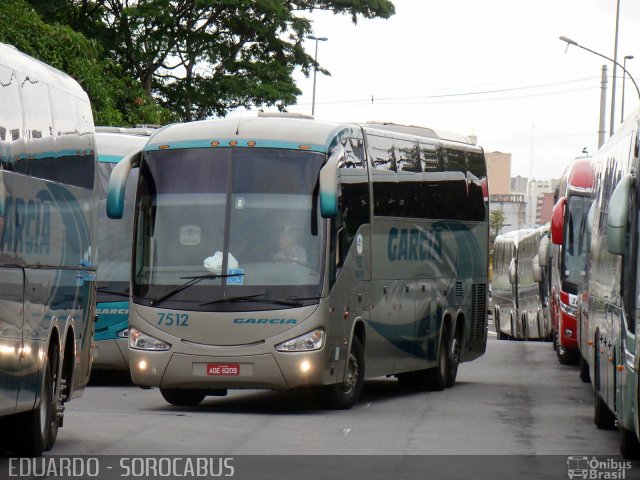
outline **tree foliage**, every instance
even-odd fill
[[[503,210],[491,210],[490,215],[489,223],[490,229],[490,242],[492,245],[498,235],[504,224],[505,218]]]
[[[396,12],[391,0],[80,0],[29,0],[49,20],[66,24],[99,42],[109,58],[116,59],[126,72],[138,81],[141,87],[182,120],[202,119],[213,115],[222,116],[236,107],[277,106],[282,109],[294,103],[300,92],[291,76],[297,67],[307,76],[316,65],[319,71],[328,74],[304,51],[302,43],[306,35],[312,32],[312,23],[305,15],[314,10],[327,10],[337,14],[348,14],[354,23],[359,18],[388,18]]]
[[[103,58],[101,45],[97,41],[89,39],[65,25],[45,23],[25,0],[3,0],[0,4],[0,41],[10,44],[22,51],[50,65],[63,71],[76,79],[87,92],[91,101],[96,124],[109,125],[126,125],[140,123],[162,123],[168,119],[169,115],[129,77],[117,63]]]

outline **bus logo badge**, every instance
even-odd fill
[[[356,239],[356,247],[357,253],[358,255],[362,255],[363,251],[363,238],[361,234],[357,234]]]
[[[569,456],[567,460],[568,476],[569,479],[577,478],[586,479],[588,478],[589,466],[589,458],[586,456]]]

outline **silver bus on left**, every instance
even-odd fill
[[[0,418],[6,448],[13,453],[39,455],[53,445],[63,421],[64,404],[81,393],[87,383],[91,366],[91,349],[95,312],[97,201],[94,186],[97,175],[92,112],[88,97],[77,82],[65,74],[5,44],[0,43]]]

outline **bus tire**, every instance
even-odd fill
[[[41,396],[38,408],[22,414],[16,415],[13,419],[18,435],[18,449],[19,453],[31,456],[39,456],[53,445],[57,436],[57,402],[55,397],[56,387],[53,380],[57,375],[52,375],[53,366],[57,364],[58,352],[57,348],[52,348],[52,358],[48,358],[45,368],[41,388]],[[55,433],[51,431],[53,423],[56,423]],[[52,432],[55,436],[51,438]]]
[[[456,334],[451,342],[449,349],[450,353],[449,358],[449,371],[446,380],[446,387],[451,388],[455,383],[457,377],[457,373],[460,362],[461,341]]]
[[[206,393],[200,390],[190,389],[165,389],[161,388],[160,390],[161,394],[166,401],[172,405],[177,406],[197,406],[204,400]]]
[[[565,365],[578,365],[578,360],[579,352],[575,350],[569,350],[565,348],[561,345],[558,337],[557,337],[556,351],[557,357],[560,364]]]
[[[625,459],[629,459],[636,460],[640,459],[640,443],[636,434],[636,432],[628,430],[623,426],[621,424],[620,429],[621,433],[620,444],[620,453]]]
[[[507,340],[508,336],[501,331],[500,324],[500,315],[498,314],[494,314],[494,318],[495,318],[494,322],[496,330],[497,338],[499,340]]]
[[[450,358],[449,349],[448,330],[444,329],[438,351],[438,366],[425,370],[425,389],[432,391],[442,391],[447,386],[449,373],[450,373]]]
[[[580,359],[580,380],[584,383],[590,383],[591,379],[590,377],[589,366],[587,362],[585,360],[581,354]]]
[[[354,336],[351,343],[351,349],[347,359],[348,363],[346,374],[343,382],[327,386],[323,390],[323,403],[326,408],[338,410],[350,409],[357,401],[363,389],[365,373],[365,359],[364,350],[358,337]]]
[[[598,391],[600,385],[599,374],[598,356],[596,352],[596,359],[594,363],[594,422],[598,429],[611,430],[615,428],[615,417],[601,397]]]

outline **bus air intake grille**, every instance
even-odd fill
[[[486,284],[473,284],[472,287],[471,310],[470,335],[470,341],[482,340],[484,337],[486,323],[487,307],[487,288]]]
[[[463,297],[463,284],[461,281],[457,281],[455,287],[455,293],[456,297],[461,298]]]

